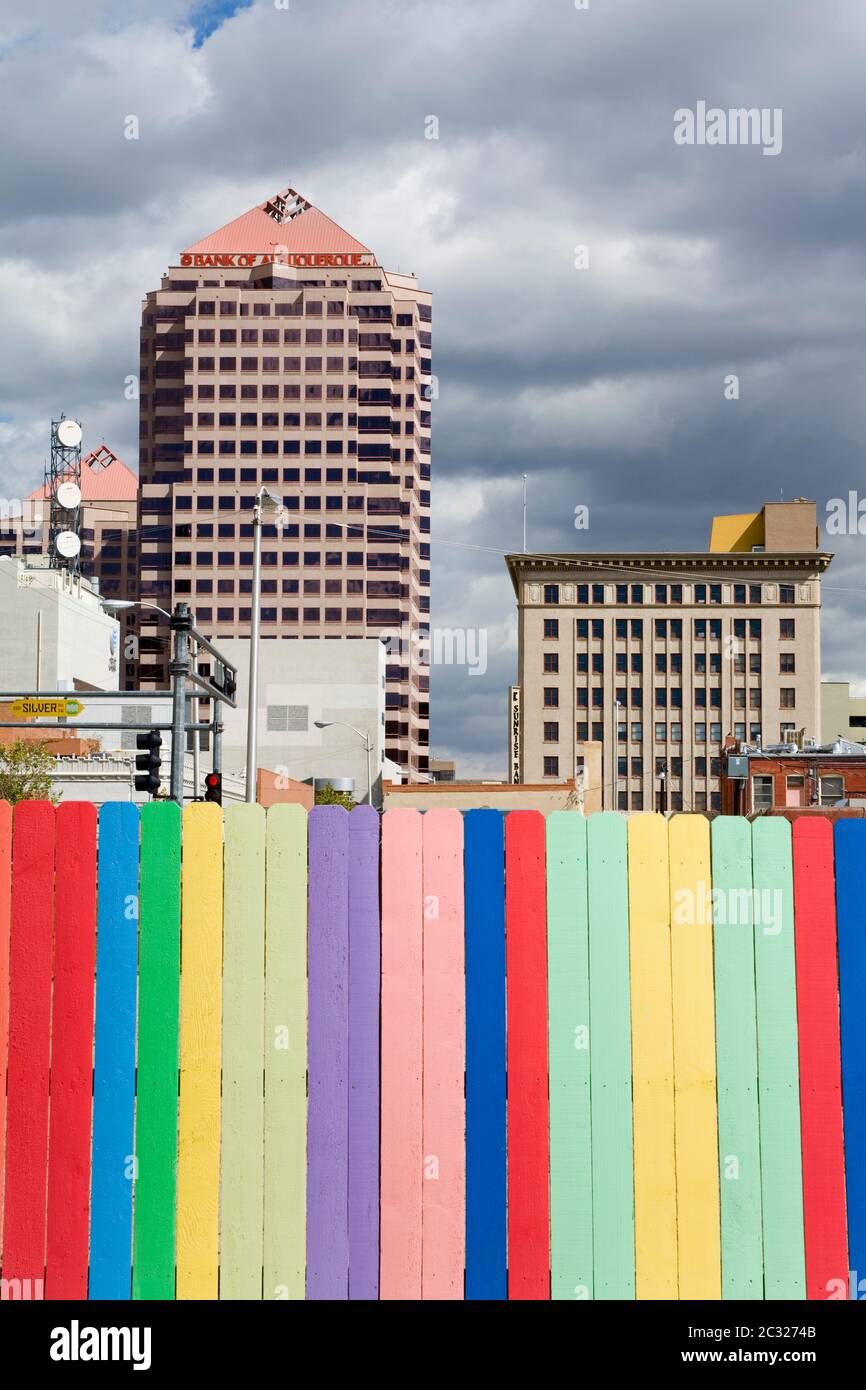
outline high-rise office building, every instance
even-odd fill
[[[141,597],[168,609],[177,599],[191,603],[199,629],[216,639],[248,635],[252,600],[252,507],[262,485],[283,500],[284,523],[263,528],[262,638],[297,639],[389,635],[385,704],[387,755],[411,777],[429,767],[429,682],[426,640],[429,630],[431,295],[418,287],[416,276],[383,269],[372,251],[288,188],[184,250],[143,305],[141,339],[140,473]],[[164,620],[144,610],[142,622],[142,685],[164,686],[168,675]]]
[[[799,500],[765,505],[759,513],[714,518],[708,552],[593,553],[552,555],[512,554],[506,559],[518,602],[518,646],[517,727],[512,718],[512,766],[524,782],[567,781],[580,769],[586,743],[602,744],[603,803],[606,810],[721,810],[721,751],[727,737],[757,747],[783,743],[802,730],[807,739],[820,736],[820,629],[821,577],[832,556],[818,551],[815,503]]]

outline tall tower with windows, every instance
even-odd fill
[[[285,189],[184,250],[143,304],[141,335],[140,467],[141,597],[168,609],[179,598],[191,603],[199,629],[217,640],[248,635],[252,597],[252,506],[263,484],[284,500],[284,524],[263,528],[262,636],[290,640],[381,636],[388,644],[386,675],[386,753],[410,779],[428,770],[429,706],[431,295],[419,288],[415,275],[385,271],[372,251],[292,189]],[[142,685],[159,686],[167,680],[164,620],[145,609],[142,613]]]

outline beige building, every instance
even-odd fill
[[[839,738],[861,743],[866,742],[866,696],[851,696],[849,682],[821,682],[821,742],[827,746]]]
[[[783,742],[798,729],[808,738],[820,736],[820,579],[832,556],[819,552],[815,503],[801,500],[765,505],[759,513],[714,519],[708,552],[544,555],[514,554],[505,557],[518,601],[518,734],[511,733],[510,765],[526,783],[572,779],[589,740],[602,744],[602,799],[605,810],[721,810],[721,749],[727,737],[764,747]]]
[[[283,501],[283,523],[263,526],[261,635],[266,638],[364,638],[392,634],[386,677],[386,755],[411,778],[427,772],[429,753],[429,676],[431,297],[411,274],[385,270],[372,251],[291,189],[285,189],[183,251],[143,304],[141,338],[140,458],[141,492],[141,596],[168,609],[179,599],[190,602],[198,628],[219,643],[248,634],[251,610],[254,498],[263,485]],[[161,619],[142,613],[142,684],[166,685],[167,648]]]

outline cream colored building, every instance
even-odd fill
[[[589,740],[602,744],[602,799],[605,810],[721,810],[721,749],[728,738],[767,748],[801,729],[811,739],[820,735],[820,580],[832,557],[819,551],[815,502],[766,503],[759,513],[715,518],[707,552],[536,555],[514,554],[505,557],[518,601],[519,779],[530,784],[571,779]]]
[[[826,745],[840,737],[855,742],[863,743],[866,739],[866,696],[851,696],[849,682],[821,682],[821,742]]]

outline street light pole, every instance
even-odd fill
[[[313,723],[319,730],[335,726],[348,728],[358,736],[363,742],[366,754],[367,770],[367,787],[366,804],[372,804],[372,768],[371,759],[373,748],[372,740],[370,735],[343,721],[323,720],[317,720]]]
[[[173,686],[171,766],[170,796],[172,800],[183,806],[186,729],[186,687],[189,668],[189,632],[192,625],[192,616],[187,603],[177,603],[171,623],[175,638],[173,655],[170,664]]]
[[[261,609],[261,548],[263,515],[265,511],[275,514],[281,510],[280,500],[262,486],[256,498],[253,514],[254,548],[252,594],[247,725],[246,772],[245,801],[252,804],[256,801],[258,698],[259,654]]]

